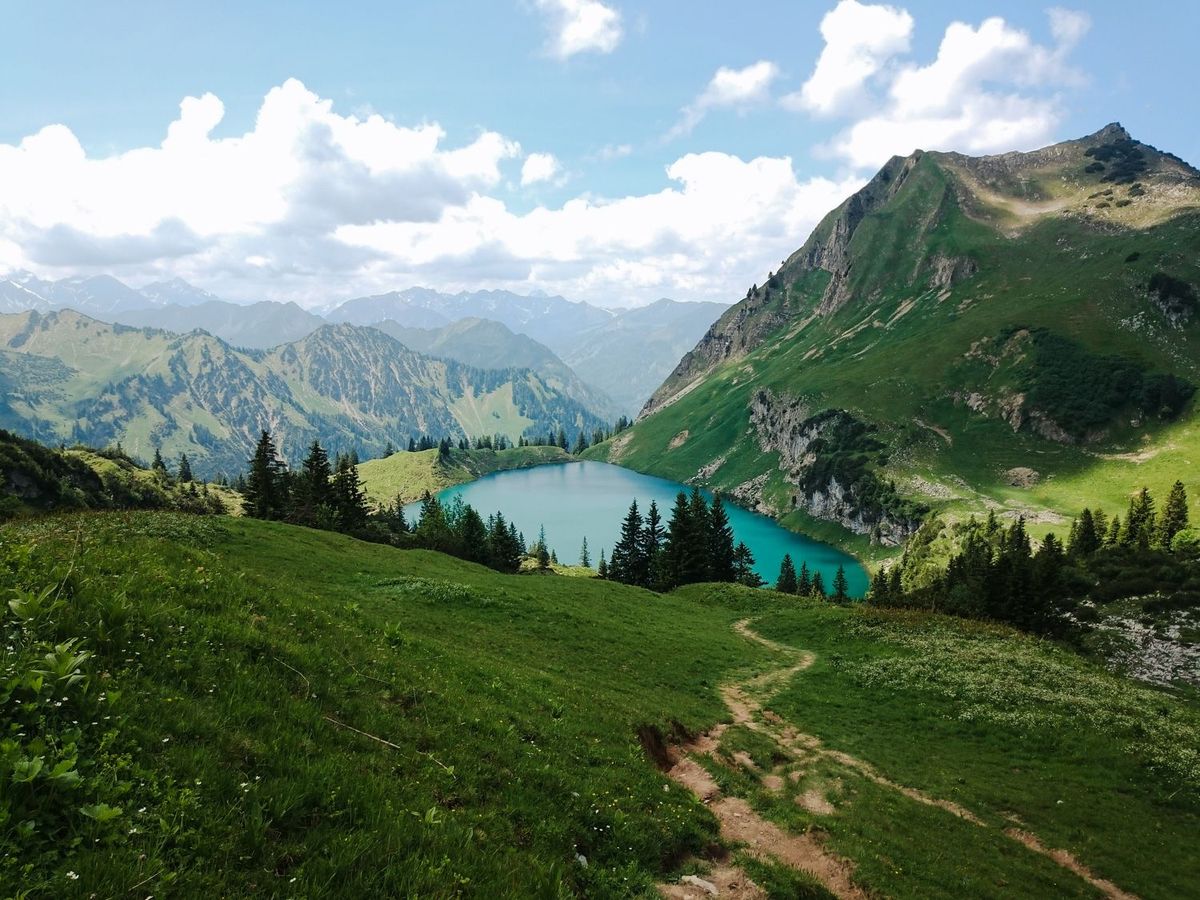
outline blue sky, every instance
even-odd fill
[[[107,270],[134,283],[176,274],[236,299],[291,298],[315,305],[347,295],[423,283],[445,288],[545,289],[615,306],[662,297],[734,300],[801,242],[817,219],[891,154],[923,147],[994,153],[1079,136],[1118,119],[1140,139],[1200,164],[1196,109],[1198,6],[1175,2],[1028,3],[684,2],[624,3],[618,0],[358,3],[348,10],[328,3],[10,3],[2,6],[6,49],[0,88],[0,268],[30,268],[49,276]],[[185,97],[197,98],[190,138],[168,154],[162,142]],[[269,107],[280,130],[253,150],[245,139]],[[375,114],[383,128],[357,128]],[[54,124],[49,140],[29,140]]]

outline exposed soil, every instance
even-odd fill
[[[791,680],[815,661],[814,653],[785,646],[752,631],[748,620],[737,621],[733,627],[738,634],[792,660],[788,665],[721,686],[720,693],[730,713],[731,722],[769,738],[787,764],[787,780],[780,775],[781,767],[765,773],[743,752],[726,761],[718,747],[728,724],[720,724],[696,738],[652,754],[673,781],[693,792],[716,816],[725,842],[742,845],[754,857],[810,873],[839,898],[864,898],[868,895],[853,881],[853,864],[826,849],[817,831],[792,835],[758,814],[743,798],[723,795],[715,779],[698,759],[706,756],[724,765],[731,763],[758,777],[765,788],[773,793],[796,789],[795,803],[817,815],[834,816],[838,810],[818,785],[802,788],[803,769],[796,764],[819,759],[832,762],[922,804],[937,807],[979,827],[993,827],[963,805],[893,781],[865,761],[844,752],[825,747],[819,737],[805,733],[763,705]],[[740,869],[723,861],[698,886],[693,876],[688,884],[658,885],[663,896],[673,898],[729,897],[738,900],[765,896]],[[1002,833],[1026,848],[1050,859],[1114,900],[1137,900],[1136,896],[1097,876],[1065,850],[1047,848],[1034,833],[1009,826]],[[671,762],[663,766],[664,754]]]

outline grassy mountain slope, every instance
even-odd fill
[[[655,882],[699,870],[718,837],[713,811],[663,775],[641,745],[662,756],[661,734],[677,739],[730,719],[711,754],[692,751],[726,796],[793,835],[816,834],[823,852],[843,857],[864,892],[897,897],[1098,896],[1089,883],[1004,831],[1018,827],[1140,896],[1186,897],[1200,876],[1192,841],[1199,821],[1200,779],[1194,751],[1200,726],[1193,700],[1133,685],[1051,646],[995,628],[925,616],[801,602],[730,586],[695,586],[665,597],[593,579],[503,575],[437,554],[365,544],[334,534],[251,520],[138,513],[62,517],[0,527],[0,589],[21,591],[4,611],[4,666],[19,679],[44,664],[42,642],[84,641],[58,650],[54,665],[81,678],[43,676],[3,698],[12,741],[4,748],[5,810],[22,828],[0,827],[0,886],[56,896],[125,895],[317,896],[652,897]],[[785,868],[734,855],[774,897],[829,896]],[[962,804],[978,821],[963,818],[930,800]]]
[[[620,415],[613,401],[602,391],[588,384],[547,347],[527,335],[515,333],[501,322],[478,318],[466,318],[436,329],[406,327],[389,319],[372,325],[411,349],[426,355],[454,360],[478,368],[525,368],[536,372],[547,385],[578,400],[602,418],[614,420]]]
[[[959,515],[995,508],[1046,524],[1076,512],[1085,502],[1120,509],[1130,491],[1144,483],[1163,493],[1200,453],[1192,392],[1200,380],[1200,301],[1200,173],[1180,161],[1132,140],[1119,126],[1033,153],[974,159],[944,152],[893,159],[869,184],[826,217],[799,251],[718,321],[649,402],[634,430],[592,453],[632,467],[725,488],[796,526],[827,522],[822,537],[899,545],[929,508]]]
[[[23,363],[4,373],[7,392],[0,410],[0,423],[50,443],[61,441],[99,446],[121,442],[127,451],[148,458],[157,445],[168,458],[186,451],[198,474],[241,472],[262,427],[271,430],[286,458],[295,462],[314,438],[334,449],[356,448],[365,455],[381,452],[387,443],[401,444],[411,435],[506,434],[514,440],[527,429],[540,434],[562,425],[571,434],[603,424],[592,412],[527,369],[482,370],[417,354],[377,330],[346,325],[326,326],[300,340],[265,351],[240,351],[202,332],[179,336],[166,332],[105,324],[70,311],[0,317],[0,345],[6,357]]]
[[[534,446],[512,448],[499,451],[485,449],[451,450],[448,461],[440,461],[437,449],[413,452],[399,451],[389,456],[361,463],[358,469],[367,498],[375,505],[391,503],[398,497],[404,502],[416,501],[427,491],[435,493],[449,486],[464,483],[494,472],[568,460],[573,457],[558,447]]]

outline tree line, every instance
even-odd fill
[[[721,496],[715,496],[711,504],[707,503],[697,487],[689,495],[682,491],[678,493],[668,521],[664,524],[656,503],[652,501],[644,517],[634,499],[622,523],[621,534],[607,561],[601,551],[598,569],[601,578],[660,591],[667,591],[682,585],[701,582],[730,582],[757,588],[764,583],[754,570],[754,555],[743,542],[734,543],[733,533]]]
[[[244,511],[247,516],[345,533],[360,539],[402,547],[432,549],[508,572],[517,572],[526,551],[524,537],[499,511],[484,520],[476,510],[459,498],[447,505],[426,491],[421,503],[421,514],[417,523],[408,523],[400,498],[375,510],[368,504],[357,469],[358,460],[354,453],[339,454],[332,460],[318,441],[313,441],[303,462],[296,470],[290,470],[278,453],[270,432],[263,430],[245,475],[241,477]]]
[[[928,552],[944,525],[932,519],[914,538],[898,563],[874,576],[867,599],[877,605],[919,607],[956,615],[1001,621],[1036,634],[1063,636],[1079,621],[1095,614],[1079,601],[1105,602],[1127,596],[1165,595],[1168,603],[1185,604],[1200,601],[1200,533],[1189,527],[1188,497],[1183,483],[1176,480],[1160,513],[1151,492],[1144,487],[1131,498],[1124,517],[1086,508],[1075,519],[1065,540],[1050,532],[1035,553],[1023,517],[1004,528],[992,511],[983,523],[973,518],[955,529],[958,547],[944,567],[929,572]]]
[[[846,574],[843,565],[839,565],[833,580],[831,593],[827,590],[822,573],[818,570],[810,571],[806,562],[802,562],[798,573],[790,554],[785,554],[775,586],[776,592],[819,599],[831,599],[836,602],[846,602],[850,599]]]

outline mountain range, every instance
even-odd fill
[[[919,152],[890,160],[869,183],[828,214],[798,250],[715,322],[648,401],[634,428],[593,453],[632,468],[716,487],[792,525],[858,548],[904,543],[930,510],[959,518],[992,510],[1044,527],[1099,501],[1119,511],[1133,489],[1145,483],[1163,493],[1200,455],[1194,396],[1200,369],[1200,172],[1176,157],[1139,142],[1115,123],[1092,135],[1032,152],[974,158],[955,153]]]
[[[0,315],[0,426],[50,443],[77,442],[99,447],[121,443],[125,450],[148,459],[157,447],[168,457],[187,452],[198,475],[241,472],[261,429],[270,429],[286,459],[295,462],[314,438],[328,447],[373,456],[416,435],[478,435],[540,436],[563,427],[571,436],[605,426],[608,421],[528,368],[482,369],[417,353],[375,328],[326,324],[301,339],[266,350],[239,350],[201,330],[182,335],[160,330],[108,324],[71,310]]]
[[[19,271],[0,281],[0,313],[72,309],[109,323],[152,328],[183,334],[200,329],[238,348],[264,349],[299,340],[330,322],[377,326],[406,343],[395,329],[406,328],[409,348],[482,368],[532,368],[558,382],[603,418],[632,417],[681,357],[726,307],[717,303],[684,303],[665,299],[641,308],[611,310],[553,295],[528,296],[502,291],[446,293],[420,287],[350,300],[328,307],[322,315],[289,302],[263,301],[246,304],[232,303],[177,278],[134,289],[107,275],[49,281]]]

